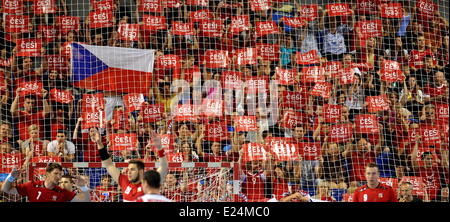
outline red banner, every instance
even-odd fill
[[[380,133],[379,129],[378,120],[376,115],[368,114],[357,114],[359,115],[355,115],[355,123],[356,127],[355,132],[357,133],[376,134]]]
[[[162,11],[162,5],[160,0],[140,0],[139,4],[138,5],[138,11],[141,12],[151,12],[158,13]]]
[[[203,115],[210,117],[221,117],[223,112],[223,100],[204,99],[203,98],[202,107],[202,111]]]
[[[301,19],[302,18],[307,20],[308,21],[312,21],[318,18],[318,5],[316,4],[312,4],[310,5],[301,5],[299,11]]]
[[[403,13],[402,4],[400,3],[389,3],[385,4],[381,4],[381,17],[384,18],[403,18]]]
[[[320,61],[320,59],[317,53],[317,50],[311,50],[310,52],[304,53],[297,52],[296,55],[296,60],[297,64],[303,65],[307,65],[319,63]]]
[[[369,15],[374,14],[378,11],[377,5],[378,7],[377,3],[379,3],[379,0],[358,0],[356,5],[357,11],[358,14],[365,15]]]
[[[344,16],[351,15],[352,13],[348,4],[338,3],[334,4],[328,4],[326,5],[326,9],[328,13],[328,16]]]
[[[34,0],[34,14],[39,15],[51,13],[56,13],[57,9],[56,4],[56,0]]]
[[[184,161],[184,157],[183,153],[168,152],[167,154],[166,152],[167,160],[170,163],[182,163]]]
[[[398,179],[396,178],[379,178],[379,180],[378,181],[383,184],[391,187],[396,191],[398,188]]]
[[[449,119],[449,104],[443,103],[435,103],[435,115],[437,120],[444,120],[448,121]]]
[[[257,64],[257,52],[256,48],[244,48],[240,49],[236,49],[234,52],[235,57],[236,55],[237,62],[236,60],[237,65],[252,65]]]
[[[3,9],[3,13],[10,14],[21,14],[23,13],[24,3],[23,5],[23,0],[3,0],[3,5],[2,3]]]
[[[353,84],[354,83],[356,79],[355,78],[355,72],[353,68],[343,68],[341,74],[340,79],[340,83],[343,85],[349,84]]]
[[[280,45],[276,44],[272,44],[256,43],[256,47],[258,56],[260,56],[263,60],[267,61],[278,61],[279,59]]]
[[[322,108],[322,112],[324,121],[326,123],[336,123],[341,119],[342,107],[341,105],[336,105],[324,104]]]
[[[206,6],[205,7],[209,6],[209,0],[186,0],[186,5],[202,6]]]
[[[296,78],[297,74],[296,69],[291,69],[289,70],[276,67],[276,78],[282,86],[283,85],[293,85],[297,83]]]
[[[121,40],[128,41],[138,41],[139,26],[141,26],[138,24],[120,24],[118,30],[119,36]]]
[[[172,34],[175,35],[195,35],[194,30],[193,24],[191,23],[186,23],[175,21],[173,21],[172,24]]]
[[[413,189],[412,191],[412,195],[415,195],[419,197],[419,198],[423,198],[425,196],[426,186],[422,177],[408,176],[403,176],[400,182],[400,184],[404,182],[408,182],[412,184]]]
[[[166,18],[163,16],[157,16],[147,15],[143,15],[143,24],[142,28],[145,30],[165,30],[167,29]]]
[[[303,113],[299,112],[297,112],[290,110],[286,110],[288,111],[285,111],[283,116],[282,121],[280,126],[284,128],[293,129],[298,125],[301,125],[307,123],[307,115]]]
[[[241,33],[239,32],[250,30],[250,25],[251,27],[249,15],[243,15],[241,16],[233,16],[231,19],[230,32],[233,33]]]
[[[113,151],[120,151],[125,150],[130,151],[137,150],[138,143],[136,134],[132,133],[127,134],[123,133],[119,133],[121,134],[111,134],[111,138],[110,140],[111,146],[108,148]]]
[[[43,86],[42,82],[36,81],[32,81],[28,82],[20,82],[18,86],[21,90],[19,94],[20,96],[33,95],[42,95],[43,87]]]
[[[113,20],[113,15],[112,11],[93,11],[89,13],[89,27],[92,28],[102,28],[111,27],[114,25]]]
[[[332,61],[324,63],[324,67],[325,71],[326,72],[330,73],[331,78],[333,78],[340,77],[341,75],[342,69],[343,67],[341,62],[339,61]]]
[[[181,4],[180,0],[163,0],[163,7],[172,8],[177,8],[181,7],[182,3]]]
[[[434,16],[434,14],[438,9],[438,5],[432,1],[430,0],[418,0],[416,3],[416,7],[419,14],[423,16],[430,17]]]
[[[380,72],[382,76],[381,77],[382,80],[387,82],[390,83],[399,81],[403,81],[405,78],[398,62],[390,60],[383,60],[382,66]]]
[[[37,157],[33,157],[30,161],[32,163],[61,163],[62,161],[61,157],[59,156],[35,156]]]
[[[228,57],[228,51],[222,50],[207,50],[205,54],[206,67],[209,68],[226,68],[228,65],[229,58]]]
[[[175,140],[175,136],[172,134],[160,134],[162,148],[166,151],[172,152],[174,151],[174,147],[173,145]]]
[[[181,60],[179,56],[178,55],[174,55],[171,54],[167,55],[157,56],[157,62],[158,68],[167,69],[176,69],[181,68]]]
[[[318,142],[313,143],[311,142],[300,142],[302,143],[298,143],[298,148],[300,156],[302,156],[303,160],[308,160],[306,161],[315,160],[319,160],[322,154],[321,153],[321,144]]]
[[[201,36],[208,37],[221,37],[222,35],[223,25],[224,27],[222,20],[203,20],[200,24]]]
[[[233,119],[235,127],[235,131],[238,132],[242,132],[257,131],[258,129],[256,116],[234,116]]]
[[[330,97],[331,92],[332,84],[328,82],[320,82],[316,83],[311,91],[310,90],[310,95],[317,96],[319,96],[326,99]]]
[[[135,93],[130,93],[132,94],[128,94],[123,97],[123,101],[127,112],[132,112],[137,110],[141,110],[142,103],[144,103],[145,102],[143,94]]]
[[[9,33],[21,33],[28,32],[29,30],[29,16],[21,15],[6,15],[5,20],[5,31]]]
[[[303,27],[307,25],[307,20],[305,18],[299,17],[283,17],[282,19],[285,25],[295,28],[298,28]]]
[[[51,90],[50,91],[50,100],[52,100],[60,103],[69,104],[73,101],[73,96],[70,90],[61,90],[54,88]]]
[[[190,21],[193,22],[203,22],[201,21],[212,19],[214,17],[208,9],[203,9],[201,10],[190,12]]]
[[[176,121],[190,121],[195,122],[197,119],[195,115],[194,114],[194,108],[192,104],[181,104],[177,106],[177,107],[173,112]]]
[[[308,99],[308,93],[304,92],[299,92],[283,91],[282,94],[281,108],[293,108],[294,110],[298,110],[302,109],[307,105]]]
[[[101,110],[99,111],[86,111],[82,113],[83,122],[82,125],[82,129],[87,129],[95,127],[103,128],[103,118],[104,120],[106,116],[105,111]]]
[[[441,137],[440,130],[438,126],[425,125],[421,125],[419,131],[422,137],[421,144],[423,147],[434,146],[441,144]]]
[[[46,58],[47,63],[48,67],[48,70],[56,70],[59,72],[67,72],[68,68],[68,65],[65,56],[57,55],[47,55]]]
[[[269,146],[271,153],[273,153],[276,160],[277,161],[296,161],[300,160],[299,152],[299,148],[297,144],[285,143],[276,143],[271,146]]]
[[[316,83],[323,82],[325,81],[324,68],[319,66],[311,66],[307,67],[303,67],[302,70],[302,82],[305,83]]]
[[[32,57],[41,56],[42,42],[42,40],[38,39],[19,39],[16,41],[17,47],[17,56],[25,56]]]
[[[375,20],[367,21],[361,21],[357,22],[355,27],[359,32],[358,31],[359,36],[363,39],[366,39],[370,37],[378,37],[382,36],[382,21],[379,19]]]
[[[42,35],[43,40],[47,42],[51,42],[55,40],[56,37],[58,37],[58,29],[56,26],[50,25],[39,25],[38,28],[38,30]]]
[[[59,27],[59,31],[63,34],[65,34],[70,31],[79,31],[80,25],[80,19],[79,17],[71,16],[58,16],[57,19],[57,23]]]
[[[250,0],[250,6],[252,11],[264,11],[270,9],[271,1],[272,0]]]
[[[143,104],[141,108],[140,114],[143,118],[143,122],[145,123],[149,123],[161,121],[162,120],[162,116],[164,112],[164,105],[162,104]]]
[[[347,142],[352,138],[353,134],[353,130],[351,122],[346,124],[338,124],[331,126],[330,132],[329,134],[330,142],[334,142],[338,143]]]
[[[366,98],[366,102],[368,106],[368,111],[371,112],[376,112],[380,111],[389,110],[389,106],[388,99],[386,95],[381,95],[379,96],[367,96]]]
[[[93,0],[91,2],[93,6],[93,10],[96,11],[113,11],[113,4],[114,6],[113,0],[103,0],[99,1]],[[142,1],[144,0],[140,0]]]
[[[247,143],[249,144],[244,144],[241,149],[243,149],[243,160],[244,162],[255,161],[264,160],[264,161],[268,159],[267,152],[263,144],[255,143]]]
[[[16,154],[0,153],[1,162],[0,173],[7,174],[8,174],[13,170],[11,169],[15,168],[18,170],[21,168],[24,160],[23,159],[22,154],[18,153]]]
[[[222,84],[224,89],[240,89],[243,85],[242,77],[243,73],[235,71],[223,71],[222,74]]]
[[[83,94],[82,105],[82,112],[96,112],[99,110],[104,110],[105,106],[104,96],[103,93],[99,93],[95,94]]]
[[[259,92],[267,92],[268,87],[269,83],[269,76],[253,76],[249,78],[248,78],[246,82],[245,81],[246,89],[247,87],[246,93],[251,94],[255,94]]]
[[[228,138],[227,126],[226,126],[225,122],[215,122],[207,124],[206,123],[205,130],[205,140],[208,141],[215,141],[215,142],[227,140]]]
[[[278,27],[276,23],[272,21],[256,21],[256,37],[260,37],[271,34],[277,34],[278,32]]]

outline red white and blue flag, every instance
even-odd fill
[[[72,53],[71,57],[72,75],[72,81],[75,86],[80,88],[129,93],[146,93],[150,86],[154,63],[154,50],[147,50],[115,47],[97,46],[87,45],[79,43],[72,43]]]

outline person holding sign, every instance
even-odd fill
[[[75,184],[81,191],[79,194],[63,189],[58,185],[62,177],[63,170],[62,166],[56,163],[50,163],[46,168],[45,181],[32,181],[22,184],[17,184],[14,189],[12,185],[22,170],[13,169],[6,179],[2,187],[2,191],[11,194],[17,194],[28,197],[30,202],[90,202],[90,193],[85,180],[79,176],[75,178]]]
[[[149,191],[150,192],[158,185],[155,183],[158,183],[156,174],[160,175],[159,183],[164,183],[164,179],[168,171],[168,164],[164,149],[162,148],[160,136],[153,132],[151,136],[156,147],[158,151],[158,156],[160,160],[160,166],[156,172],[151,174],[144,178],[144,163],[138,160],[133,160],[129,161],[127,169],[127,175],[123,174],[117,169],[113,163],[111,158],[106,148],[104,146],[100,134],[97,132],[94,137],[94,140],[97,144],[99,152],[100,157],[102,161],[102,165],[106,168],[109,174],[113,179],[114,181],[118,183],[121,188],[123,192],[123,196],[124,202],[131,202],[136,201],[137,198],[144,195],[144,191]],[[143,189],[142,182],[143,179],[146,180],[145,190]]]
[[[353,202],[398,202],[397,197],[397,192],[391,187],[383,184],[379,182],[379,175],[378,166],[374,163],[369,163],[366,167],[365,171],[365,175],[367,184],[360,187],[354,192],[353,197]]]

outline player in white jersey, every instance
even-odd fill
[[[144,175],[142,182],[142,187],[144,191],[145,194],[137,199],[136,202],[171,202],[171,200],[160,194],[161,181],[161,177],[160,173],[154,170],[152,170],[145,172]]]

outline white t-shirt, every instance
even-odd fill
[[[145,194],[137,199],[136,202],[172,202],[171,200],[162,195],[158,194]]]
[[[65,141],[64,155],[65,155],[75,154],[75,145],[71,142],[69,141]],[[47,152],[57,153],[57,147],[58,143],[57,140],[52,140],[47,146]]]

